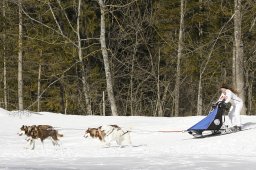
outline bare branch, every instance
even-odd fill
[[[256,21],[256,16],[252,22],[251,26],[249,30],[251,32],[254,26]]]
[[[135,0],[131,1],[131,2],[124,5],[104,5],[107,7],[122,8],[123,8],[133,4],[134,3],[138,1],[139,0]]]
[[[69,24],[69,25],[73,31],[73,32],[77,34],[76,30],[75,30],[70,21],[64,9],[61,4],[60,0],[57,0],[58,3],[65,16],[65,17],[67,20]]]
[[[35,22],[42,25],[47,28],[51,30],[60,35],[71,43],[76,47],[77,47],[77,44],[71,40],[71,39],[55,29],[51,27],[36,19],[32,17],[22,8],[23,13],[30,19]]]
[[[200,74],[202,76],[203,75],[206,68],[210,60],[211,56],[213,52],[213,48],[214,50],[216,43],[217,45],[217,41],[218,41],[223,30],[228,23],[232,20],[235,15],[235,12],[231,17],[223,26],[220,30],[216,39],[215,40],[215,41],[209,53],[208,57],[202,70]]]
[[[49,0],[48,3],[47,3],[49,7],[55,22],[58,27],[59,31],[60,31],[61,35],[64,35],[62,30],[57,20],[53,10],[51,6]]]

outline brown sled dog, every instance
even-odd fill
[[[59,132],[52,127],[53,126],[47,125],[34,125],[30,126],[24,125],[20,128],[19,136],[20,134],[20,136],[24,134],[28,137],[26,139],[28,143],[26,144],[30,146],[30,149],[34,149],[35,147],[35,141],[36,139],[40,139],[43,145],[45,139],[49,138],[52,140],[52,144],[55,146],[59,146],[58,140],[59,141],[58,137],[63,137],[63,135],[58,133]]]

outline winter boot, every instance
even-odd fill
[[[241,131],[241,126],[234,126],[229,129],[233,132],[236,132]]]
[[[241,126],[234,126],[234,129],[237,131],[241,131],[241,129],[242,131]]]

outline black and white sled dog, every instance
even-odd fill
[[[26,141],[27,139],[27,144],[26,148],[34,149],[35,147],[35,141],[36,139],[40,139],[43,146],[44,146],[44,143],[43,143],[45,139],[49,138],[52,140],[52,144],[55,146],[59,146],[58,140],[59,141],[58,137],[63,137],[63,135],[58,133],[59,132],[52,127],[53,126],[47,125],[34,125],[30,126],[24,125],[20,128],[19,136],[22,136],[23,134],[27,136]]]
[[[130,130],[122,128],[117,125],[104,125],[97,128],[88,128],[85,132],[84,137],[87,138],[87,137],[96,138],[103,142],[105,144],[109,147],[114,142],[118,145],[122,147],[126,145],[131,145]]]

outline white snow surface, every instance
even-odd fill
[[[179,117],[130,117],[120,116],[116,117],[66,115],[44,112],[39,113],[26,111],[22,113],[15,111],[10,112],[0,108],[0,170],[29,170],[33,169],[38,170],[74,170],[78,169],[85,170],[171,170],[185,170],[189,169],[202,170],[230,169],[235,170],[251,170],[256,168],[256,128],[236,133],[220,136],[197,139],[185,132],[170,132],[172,131],[186,130],[196,123],[201,120],[204,116]],[[96,127],[109,124],[116,124],[122,127],[131,129],[131,134],[132,146],[120,147],[114,144],[110,147],[107,147],[98,140],[89,138],[83,138],[84,132],[88,127]],[[22,125],[32,125],[35,124],[48,124],[54,126],[60,133],[64,135],[60,140],[62,145],[56,148],[52,145],[51,140],[46,139],[43,146],[39,140],[36,141],[36,145],[35,150],[25,149],[26,144],[25,137],[16,135]],[[242,116],[242,123],[255,126],[256,122],[256,116]]]

